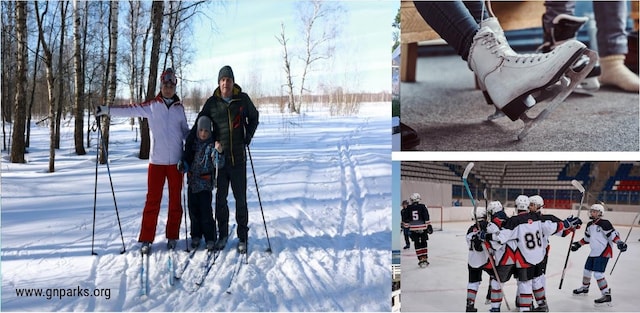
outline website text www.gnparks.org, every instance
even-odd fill
[[[96,288],[94,289],[77,287],[75,288],[15,288],[17,297],[43,297],[49,300],[56,298],[61,299],[71,297],[102,297],[107,300],[109,300],[111,291],[109,288]]]

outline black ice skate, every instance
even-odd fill
[[[470,300],[467,300],[466,309],[465,313],[466,312],[477,312],[478,310],[474,307],[474,303]]]
[[[566,14],[559,14],[553,19],[551,28],[544,24],[544,19],[543,17],[544,42],[538,49],[537,51],[544,53],[550,52],[552,49],[568,40],[576,39],[579,30],[588,21],[588,17],[579,17]],[[580,83],[574,91],[574,92],[591,95],[600,88],[600,84],[597,77],[600,76],[601,72],[600,66],[596,64],[594,67]],[[581,67],[581,59],[575,63],[574,70],[579,71]],[[582,61],[588,61],[583,58]]]
[[[581,287],[577,289],[575,289],[573,290],[573,294],[576,295],[584,294],[588,294],[589,290],[589,288],[587,287]]]
[[[610,291],[606,293],[601,297],[599,298],[594,300],[594,305],[599,306],[603,305],[610,306],[611,306],[611,301],[612,301],[610,293]]]
[[[418,264],[420,268],[424,268],[428,266],[429,264],[428,260],[427,262],[427,257],[425,256],[426,257],[421,257],[419,260]]]

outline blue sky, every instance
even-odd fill
[[[194,61],[187,71],[190,80],[199,81],[211,91],[216,87],[218,70],[225,65],[232,66],[237,83],[246,90],[261,88],[262,93],[275,95],[280,93],[280,89],[285,77],[282,68],[282,47],[276,38],[281,32],[281,23],[285,23],[285,30],[292,46],[300,42],[298,22],[294,7],[295,1],[267,1],[242,0],[238,1],[228,1],[215,5],[209,19],[203,19],[196,24],[194,45],[197,51]],[[332,86],[343,86],[352,91],[369,91],[374,92],[391,90],[391,65],[392,25],[400,1],[341,1],[346,13],[338,40],[338,47],[333,59],[316,66],[310,88],[315,92],[319,81]],[[301,66],[293,69],[294,74],[301,72]]]

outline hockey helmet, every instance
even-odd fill
[[[419,193],[413,193],[410,197],[411,204],[412,203],[416,203],[421,201],[421,197]]]
[[[525,195],[519,195],[515,200],[516,207],[517,211],[527,211],[530,201],[529,197],[528,197]]]
[[[503,207],[500,201],[492,201],[488,203],[488,205],[487,210],[489,214],[493,215],[497,213],[498,212],[503,211]]]
[[[598,211],[598,217],[602,217],[604,213],[604,206],[600,204],[594,204],[590,207],[590,211]]]
[[[544,202],[542,197],[538,195],[534,195],[534,196],[529,197],[529,200],[530,204],[534,204],[537,209],[538,209],[544,206]]]

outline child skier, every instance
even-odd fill
[[[612,243],[616,244],[621,253],[627,250],[627,244],[619,238],[619,234],[608,220],[602,219],[604,208],[601,204],[593,204],[590,208],[590,220],[585,230],[584,238],[572,244],[571,251],[577,251],[582,245],[589,244],[591,249],[589,256],[586,261],[583,274],[582,287],[573,290],[573,294],[588,294],[592,273],[603,296],[594,300],[594,304],[610,304],[611,300],[611,291],[605,278],[604,274],[609,258],[613,256]]]
[[[411,204],[409,205],[402,216],[403,223],[405,223],[405,227],[410,229],[411,238],[414,242],[415,251],[419,261],[418,264],[421,267],[425,267],[429,264],[428,260],[428,251],[427,246],[428,234],[432,234],[433,230],[430,221],[429,215],[426,205],[419,203],[421,198],[419,193],[413,193],[410,197]]]
[[[212,192],[217,171],[223,164],[224,158],[220,157],[221,151],[221,147],[219,142],[213,140],[213,125],[210,119],[206,116],[201,116],[197,121],[197,139],[192,146],[185,147],[185,151],[190,148],[194,157],[193,161],[189,164],[185,161],[179,163],[179,170],[188,172],[188,206],[191,223],[191,248],[197,249],[203,236],[208,250],[213,250],[216,242],[216,226],[212,212]]]

